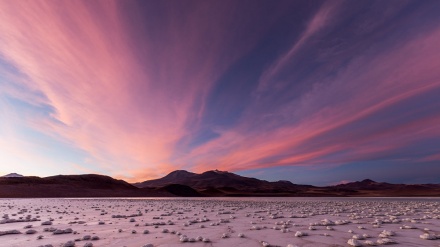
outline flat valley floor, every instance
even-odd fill
[[[216,246],[225,247],[280,246],[284,247],[329,246],[378,246],[391,244],[397,246],[440,246],[440,198],[196,198],[184,199],[180,198],[104,199],[0,199],[0,246],[10,247],[67,246],[106,246],[129,247]]]

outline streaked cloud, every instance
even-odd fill
[[[336,167],[354,163],[380,160],[386,163],[404,160],[406,164],[436,160],[440,138],[439,124],[440,62],[440,31],[436,12],[440,7],[436,2],[401,1],[397,3],[333,1],[316,2],[312,4],[290,1],[266,2],[240,1],[208,2],[204,1],[174,2],[62,1],[1,1],[0,6],[0,130],[2,162],[17,165],[21,173],[43,174],[97,172],[135,181],[156,177],[175,169],[199,171],[216,168],[233,171],[241,171],[295,166],[310,167]],[[39,172],[27,168],[33,159],[43,169]],[[8,167],[0,166],[0,172],[11,172]]]

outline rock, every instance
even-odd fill
[[[73,241],[69,241],[65,243],[64,242],[63,247],[74,247],[75,246],[75,242]]]
[[[387,238],[383,238],[378,240],[377,239],[377,244],[387,245],[388,244],[394,244],[398,243],[394,240]]]
[[[8,230],[6,231],[0,231],[0,236],[12,234],[21,234],[21,232],[17,230]]]
[[[54,230],[52,231],[52,229],[48,229],[48,231],[50,231],[54,233],[53,234],[57,235],[60,234],[68,234],[73,233],[73,230],[70,228],[68,228],[63,230],[61,229],[53,229]],[[46,229],[45,230],[46,232]]]
[[[261,243],[263,247],[269,247],[270,245],[270,244],[264,241],[261,242]]]
[[[412,225],[404,225],[399,228],[401,229],[416,229],[418,228]]]
[[[383,230],[379,235],[379,237],[384,238],[386,238],[390,236],[394,236],[396,234],[392,231]]]
[[[375,246],[376,244],[376,243],[370,240],[366,240],[365,242],[364,240],[364,245]]]
[[[30,229],[26,231],[25,234],[35,234],[37,231],[33,229]]]
[[[57,230],[56,228],[52,227],[48,228],[44,228],[43,230],[46,232],[53,232]]]
[[[437,239],[436,235],[427,233],[425,233],[421,235],[420,236],[421,239],[429,240],[433,240]]]
[[[348,245],[358,247],[363,245],[357,240],[355,239],[349,239],[347,242]]]
[[[352,239],[361,240],[365,239],[363,235],[355,234],[357,235],[354,235],[353,234]]]

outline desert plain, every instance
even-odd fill
[[[83,246],[87,247],[98,246],[138,247],[213,246],[227,247],[278,246],[286,247],[339,246],[380,246],[384,245],[405,246],[440,246],[440,198],[185,198],[105,198],[41,199],[0,199],[0,246],[17,247]]]

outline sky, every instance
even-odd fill
[[[197,0],[137,1],[57,1],[53,0],[19,1],[0,0],[0,174],[15,172],[25,175],[44,176],[71,174],[99,173],[132,182],[158,178],[176,169],[200,172],[217,169],[271,181],[286,180],[301,184],[328,185],[365,179],[398,183],[440,183],[440,14],[440,2],[435,0],[343,1],[334,0],[324,1]]]

